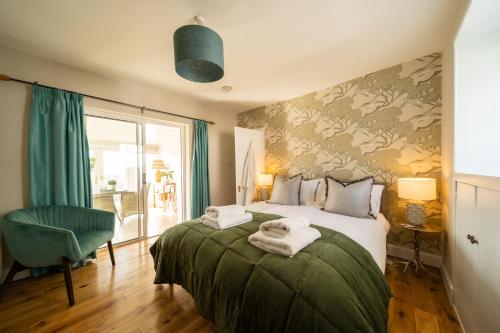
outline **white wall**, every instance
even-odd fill
[[[484,32],[475,30],[471,31],[467,30],[471,20],[468,13],[461,32],[458,36],[455,48],[456,61],[455,74],[456,99],[455,120],[455,168],[457,173],[462,173],[500,177],[500,154],[498,150],[500,146],[500,101],[499,97],[500,89],[500,20],[498,30]],[[471,15],[474,16],[474,6],[471,6]]]
[[[500,161],[497,157],[497,148],[500,143],[500,133],[498,129],[500,109],[498,94],[500,90],[499,53],[500,39],[499,2],[488,0],[462,0],[459,5],[455,14],[454,23],[451,29],[443,52],[442,111],[442,190],[443,224],[446,230],[445,241],[443,245],[443,271],[445,278],[445,285],[452,302],[454,301],[456,270],[455,264],[456,238],[464,235],[455,235],[456,224],[455,209],[455,194],[454,180],[463,177],[460,173],[500,176]],[[472,176],[476,179],[482,176]]]
[[[234,138],[233,131],[236,121],[236,113],[226,110],[218,109],[218,105],[199,102],[192,99],[140,84],[107,78],[0,46],[0,73],[16,78],[89,94],[159,109],[214,121],[217,125],[209,125],[209,159],[211,194],[213,204],[228,204],[235,202],[234,165]],[[0,82],[0,218],[9,211],[28,206],[27,154],[27,133],[29,98],[31,91],[29,86],[13,82]],[[138,110],[110,103],[85,98],[85,106],[138,115]],[[191,124],[189,120],[150,113],[146,115],[153,118],[169,120]],[[4,250],[3,266],[0,259],[0,267],[6,267],[11,263]]]

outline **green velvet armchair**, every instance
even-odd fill
[[[74,304],[74,297],[71,274],[71,265],[85,259],[100,246],[107,242],[112,265],[115,265],[113,250],[111,240],[114,234],[115,222],[113,213],[88,208],[56,206],[41,207],[22,209],[9,213],[1,223],[5,242],[15,261],[3,285],[3,291],[12,280],[15,274],[23,269],[49,266],[62,265],[64,274],[68,299],[70,306]]]

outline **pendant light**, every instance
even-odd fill
[[[216,81],[222,78],[224,74],[223,43],[222,38],[214,31],[203,25],[203,18],[197,16],[193,18],[196,24],[182,26],[176,30],[173,37],[174,41],[175,67],[177,74],[190,81],[199,82],[203,83]]]

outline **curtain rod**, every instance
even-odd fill
[[[146,110],[147,111],[154,112],[187,119],[196,120],[200,120],[205,121],[210,124],[215,124],[215,122],[209,121],[202,119],[187,116],[175,113],[160,110],[128,103],[110,99],[91,95],[76,92],[62,89],[63,90],[70,93],[76,93],[89,98],[100,100],[130,107],[133,107],[141,110],[142,111]],[[0,81],[12,81],[30,85],[38,84],[36,85],[47,88],[60,89],[58,88],[40,84],[36,82],[31,82],[19,79],[13,78],[3,74],[0,74]]]

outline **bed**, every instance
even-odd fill
[[[355,241],[368,250],[382,272],[385,272],[386,256],[386,237],[390,229],[390,225],[383,213],[379,213],[376,219],[366,219],[358,218],[337,214],[328,213],[314,206],[289,206],[285,205],[271,204],[264,202],[259,202],[245,207],[250,211],[279,215],[285,217],[302,216],[307,218],[316,225],[341,232]]]
[[[375,219],[360,219],[324,212],[312,206],[293,206],[275,205],[262,202],[250,205],[245,208],[253,214],[253,221],[227,229],[216,231],[194,220],[180,224],[164,232],[151,248],[156,273],[155,284],[174,283],[182,285],[193,297],[200,314],[213,322],[218,332],[387,332],[387,308],[391,294],[383,274],[385,267],[385,239],[389,225],[382,213]],[[294,215],[304,216],[310,219],[323,236],[292,257],[286,257],[266,252],[248,243],[248,236],[258,230],[260,223],[281,217]]]

